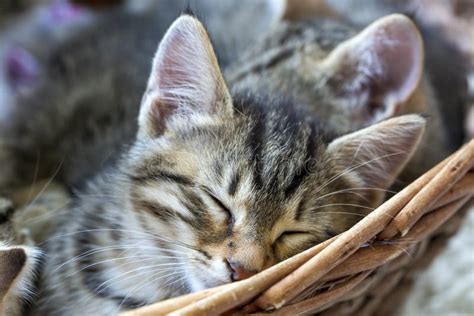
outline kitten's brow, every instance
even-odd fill
[[[298,188],[308,175],[309,175],[311,171],[309,167],[308,168],[309,164],[313,158],[313,155],[316,150],[316,138],[313,128],[307,137],[306,142],[306,153],[300,166],[299,166],[292,179],[285,189],[284,193],[286,198],[290,198],[292,195]]]
[[[193,181],[189,177],[182,175],[167,172],[163,171],[155,172],[150,174],[136,175],[130,175],[130,177],[134,182],[145,183],[152,181],[165,181],[172,182],[187,186],[193,186]]]
[[[240,174],[236,172],[232,175],[228,188],[228,193],[230,196],[234,196],[237,190],[238,186],[240,182]]]
[[[168,223],[171,219],[176,218],[176,212],[172,209],[157,203],[147,202],[149,201],[139,200],[134,206],[140,210],[143,210],[152,215],[157,217],[163,221]]]
[[[262,158],[263,147],[264,147],[263,143],[266,132],[266,127],[264,122],[265,118],[265,113],[261,113],[261,117],[255,121],[247,137],[247,145],[250,150],[252,154],[251,162],[252,160],[255,164],[254,179],[254,184],[258,187],[262,187],[263,185],[262,173],[264,168]]]

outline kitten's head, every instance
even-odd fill
[[[206,31],[199,21],[189,16],[183,16],[172,25],[163,39],[154,60],[147,90],[142,101],[137,140],[122,166],[130,178],[129,194],[135,214],[146,231],[174,242],[157,242],[158,247],[173,247],[180,260],[189,289],[197,290],[245,278],[263,269],[347,229],[381,202],[385,192],[411,155],[424,128],[424,119],[416,115],[412,115],[391,119],[351,134],[335,137],[309,116],[298,110],[292,103],[243,94],[231,95],[223,78]]]

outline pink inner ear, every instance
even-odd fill
[[[191,17],[182,17],[174,23],[161,42],[158,52],[155,58],[149,84],[160,92],[160,103],[175,108],[179,108],[180,112],[192,111],[209,112],[215,110],[212,108],[216,95],[217,84],[216,75],[220,70],[214,69],[213,52],[208,49],[209,41],[203,27]]]
[[[196,84],[197,75],[192,71],[196,69],[188,69],[188,64],[192,65],[191,61],[187,61],[185,57],[191,57],[189,52],[190,48],[188,43],[186,43],[186,39],[181,36],[183,35],[178,35],[173,39],[163,44],[165,52],[159,62],[157,76],[157,85],[164,91],[169,91],[184,86],[190,87]]]
[[[406,101],[416,88],[421,77],[423,69],[423,44],[420,36],[414,24],[406,18],[396,17],[388,17],[372,30],[374,31],[367,34],[370,38],[369,40],[373,45],[374,56],[377,60],[380,68],[376,76],[377,80],[374,92],[385,100],[390,99],[398,103]],[[374,67],[374,65],[367,65],[367,67]]]

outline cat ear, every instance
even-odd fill
[[[218,62],[207,33],[203,25],[194,17],[184,15],[177,19],[170,27],[161,42],[154,58],[151,74],[148,83],[148,87],[142,102],[139,118],[140,134],[155,137],[161,135],[172,120],[178,118],[185,118],[190,119],[195,114],[214,114],[231,113],[231,98],[219,67]]]
[[[424,52],[422,39],[418,30],[411,20],[401,14],[393,14],[376,21],[363,30],[359,35],[341,44],[329,55],[324,64],[331,72],[329,83],[336,91],[337,95],[350,101],[348,105],[354,118],[362,120],[364,126],[393,116],[402,112],[404,104],[413,94],[418,86],[423,72]]]
[[[384,196],[382,191],[378,189],[387,189],[392,185],[395,179],[408,161],[412,156],[423,133],[425,125],[425,119],[418,115],[412,114],[401,116],[383,121],[358,131],[340,137],[331,142],[328,146],[327,151],[331,160],[333,160],[340,171],[344,172],[353,179],[357,186],[377,189],[376,193],[373,201],[378,204]]]

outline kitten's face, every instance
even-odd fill
[[[253,99],[246,100],[245,108],[239,104],[242,100],[234,99],[234,106],[239,109],[231,116],[218,117],[199,126],[186,124],[180,125],[171,133],[153,141],[137,144],[132,156],[133,204],[145,227],[157,235],[182,242],[198,249],[203,253],[189,251],[189,281],[194,289],[214,286],[250,275],[343,231],[358,220],[371,206],[364,198],[369,197],[366,191],[363,195],[348,191],[330,195],[332,191],[362,186],[354,179],[345,175],[327,184],[344,169],[332,163],[330,155],[326,154],[327,138],[315,123],[307,121],[278,103],[261,108],[262,104],[249,104]],[[344,204],[362,205],[358,207],[343,208]],[[349,216],[340,216],[341,212],[347,212]],[[179,251],[188,251],[179,247]]]
[[[176,21],[160,44],[139,118],[140,128],[137,141],[127,157],[123,166],[131,181],[128,190],[132,208],[144,230],[167,240],[156,244],[160,247],[171,248],[182,266],[190,290],[198,290],[245,278],[347,229],[382,201],[384,190],[390,185],[415,148],[424,125],[423,119],[417,116],[408,116],[386,121],[355,133],[336,138],[303,112],[299,112],[293,104],[269,99],[260,99],[249,95],[231,96],[227,90],[205,31],[196,19],[186,16]]]

